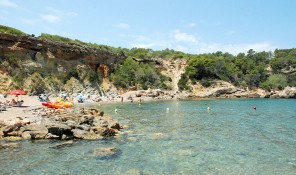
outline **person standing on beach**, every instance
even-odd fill
[[[123,102],[123,97],[121,97],[121,102]]]

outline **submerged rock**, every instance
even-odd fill
[[[11,148],[16,148],[20,146],[20,145],[21,144],[17,143],[11,142],[13,143],[6,143],[0,144],[0,149]]]
[[[120,150],[114,147],[109,147],[107,148],[96,148],[94,151],[94,156],[98,158],[99,159],[108,159],[118,157],[121,152]]]

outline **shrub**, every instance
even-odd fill
[[[181,77],[181,78],[178,83],[178,86],[180,90],[188,90],[189,89],[188,82],[189,79],[187,75],[186,74],[182,74]]]
[[[287,77],[285,75],[281,74],[273,74],[269,76],[267,80],[267,85],[270,87],[274,89],[278,89],[281,90],[285,87],[287,86]]]
[[[202,86],[206,87],[210,87],[211,85],[211,81],[207,79],[202,79],[201,82]]]
[[[7,33],[16,35],[21,36],[21,35],[25,35],[25,33],[17,29],[10,27],[2,25],[0,25],[0,33]]]

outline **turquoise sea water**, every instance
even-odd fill
[[[117,138],[112,138],[96,141],[78,141],[71,145],[63,147],[57,147],[60,141],[21,141],[19,147],[6,149],[0,149],[0,174],[256,174],[260,175],[267,174],[296,174],[296,99],[220,99],[219,100],[173,101],[144,103],[140,106],[136,103],[105,105],[99,107],[108,114],[114,117],[122,124],[129,126],[129,132]],[[102,147],[116,147],[118,151],[113,157],[97,158],[96,150]],[[253,110],[253,106],[257,106],[257,110]],[[113,109],[119,109],[116,114]],[[208,112],[207,107],[213,109]]]

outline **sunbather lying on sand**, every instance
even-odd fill
[[[25,102],[23,100],[19,101],[17,101],[14,99],[13,98],[9,104],[9,106],[23,106],[21,105]]]

